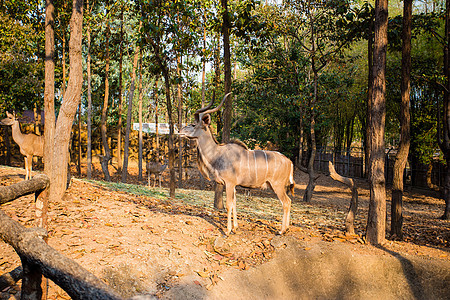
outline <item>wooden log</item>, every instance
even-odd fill
[[[35,266],[39,267],[45,277],[49,278],[67,292],[72,299],[120,299],[120,296],[117,294],[103,282],[78,264],[58,252],[43,241],[42,236],[46,236],[46,232],[43,228],[28,229],[13,220],[0,210],[0,238],[11,245],[26,264],[28,269],[31,266],[33,273]]]
[[[0,290],[4,290],[6,288],[14,285],[18,280],[22,279],[23,270],[21,265],[13,270],[0,276]]]
[[[345,222],[346,232],[349,234],[355,234],[354,224],[354,220],[356,216],[357,212],[358,204],[358,195],[357,186],[353,179],[341,176],[335,170],[333,165],[329,160],[329,170],[331,178],[344,184],[350,188],[352,193],[352,196],[349,207]]]
[[[39,174],[35,176],[30,180],[26,180],[9,186],[4,186],[0,187],[0,205],[14,200],[22,196],[32,194],[38,191],[44,190],[48,186],[49,182],[48,177],[44,174]]]

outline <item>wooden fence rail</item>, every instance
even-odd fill
[[[42,275],[56,283],[59,286],[73,299],[118,299],[122,298],[103,282],[78,264],[60,253],[48,245],[42,238],[48,234],[43,228],[26,228],[6,215],[1,209],[0,211],[0,238],[13,247],[21,259],[23,271],[22,280],[22,288],[21,299],[41,299],[43,293],[41,286]],[[31,180],[22,182],[6,187],[0,187],[0,203],[6,203],[22,196],[41,191],[47,187],[49,181],[47,176],[43,175],[37,175]]]

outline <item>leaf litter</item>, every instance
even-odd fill
[[[272,192],[255,190],[250,196],[241,193],[237,193],[237,203],[239,227],[236,233],[224,238],[223,231],[226,226],[226,212],[212,209],[213,190],[211,186],[205,185],[210,190],[188,189],[177,189],[175,199],[169,199],[167,188],[149,188],[145,185],[115,183],[96,180],[84,180],[74,179],[62,202],[49,204],[49,244],[113,286],[120,281],[117,276],[127,276],[139,283],[135,292],[145,292],[161,297],[183,277],[189,274],[197,274],[192,283],[210,290],[221,280],[221,274],[229,269],[244,270],[260,265],[272,259],[280,245],[273,246],[274,238],[281,225],[282,208]],[[286,235],[302,241],[312,242],[319,240],[335,243],[348,243],[365,247],[363,235],[367,210],[367,196],[362,195],[360,207],[355,224],[357,235],[345,235],[344,230],[344,220],[350,195],[341,192],[343,188],[321,177],[316,189],[317,194],[312,203],[300,202],[299,192],[292,202],[291,226]],[[389,241],[387,247],[395,251],[428,257],[450,260],[448,256],[449,238],[445,231],[450,232],[449,222],[438,222],[434,216],[440,213],[443,204],[436,198],[408,194],[405,201],[405,241]],[[27,196],[1,207],[6,213],[29,227],[33,224],[33,196]],[[19,265],[20,261],[11,247],[1,242],[0,271],[7,272]],[[7,185],[22,180],[11,175],[23,170],[0,167],[0,185]],[[48,299],[65,298],[61,289],[51,284]],[[185,186],[199,188],[198,179],[191,175]],[[109,267],[124,266],[120,273],[105,272]],[[309,251],[314,247],[304,247],[304,251]],[[129,273],[141,274],[139,278]]]

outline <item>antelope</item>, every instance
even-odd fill
[[[231,93],[228,93],[217,107],[210,109],[213,103],[213,99],[206,107],[201,108],[195,112],[195,123],[181,128],[180,135],[188,138],[197,140],[197,161],[199,170],[206,179],[211,180],[210,176],[218,183],[225,185],[226,191],[227,227],[226,236],[238,228],[236,206],[236,185],[251,188],[264,188],[271,187],[281,202],[283,209],[283,216],[280,234],[285,233],[289,226],[290,216],[291,200],[287,194],[287,187],[294,196],[295,183],[293,176],[293,163],[284,155],[275,151],[249,150],[244,143],[237,141],[225,144],[218,144],[213,135],[210,128],[211,120],[211,114],[219,110]],[[230,221],[233,213],[233,223]]]
[[[7,125],[12,127],[12,136],[14,141],[19,145],[21,154],[24,155],[26,175],[25,180],[31,179],[32,169],[32,160],[33,156],[43,157],[44,147],[44,137],[37,135],[33,133],[25,134],[21,132],[19,123],[15,116],[6,111],[7,118],[1,120],[0,124]]]
[[[155,177],[155,179],[153,187],[155,187],[156,183],[156,176],[158,176],[159,186],[160,188],[161,186],[161,175],[163,171],[167,168],[167,163],[165,164],[159,163],[161,162],[156,162],[148,161],[146,165],[146,167],[148,178],[148,186],[150,186],[151,177],[152,173]]]

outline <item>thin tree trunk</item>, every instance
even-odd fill
[[[371,113],[371,109],[373,93],[373,21],[371,21],[369,26],[368,43],[368,84],[367,103],[366,108],[367,106],[366,116],[367,118],[365,123],[364,138],[364,164],[365,162],[364,176],[368,179],[369,168],[370,146],[369,134],[370,128],[369,128]]]
[[[375,6],[375,27],[373,80],[373,96],[371,100],[370,124],[369,122],[370,133],[368,138],[370,146],[369,169],[369,176],[370,194],[369,209],[367,225],[366,239],[369,244],[382,244],[385,240],[386,202],[385,179],[384,168],[385,170],[385,143],[384,139],[385,127],[385,101],[386,85],[385,78],[387,39],[388,11],[388,0],[377,0]]]
[[[395,161],[394,166],[393,187],[392,192],[391,215],[391,235],[402,239],[402,226],[403,222],[402,209],[402,201],[404,182],[404,171],[407,161],[410,145],[410,111],[409,107],[410,101],[410,83],[411,61],[411,31],[412,9],[412,0],[404,0],[403,19],[403,27],[402,38],[403,42],[402,49],[402,66],[401,97],[400,125],[401,127],[400,142]]]
[[[303,147],[304,139],[303,120],[303,108],[301,104],[300,105],[300,111],[299,126],[300,130],[299,137],[299,144],[298,163],[297,161],[298,168],[302,168],[303,156]]]
[[[357,213],[358,203],[358,195],[357,186],[354,180],[350,178],[344,177],[338,174],[335,170],[333,164],[329,161],[329,167],[330,177],[335,180],[340,182],[346,185],[350,188],[352,192],[352,196],[349,207],[347,215],[345,221],[346,232],[349,234],[355,234],[354,223],[355,218]]]
[[[81,100],[80,103],[78,107],[78,124],[77,128],[78,132],[77,139],[77,163],[77,170],[78,176],[81,176],[81,161],[82,153],[81,136],[81,132],[82,128],[81,123]]]
[[[105,45],[106,50],[105,57],[105,88],[101,119],[101,135],[103,148],[104,152],[101,160],[101,164],[104,175],[106,181],[111,181],[111,179],[108,167],[109,161],[111,158],[110,149],[108,144],[107,133],[107,116],[109,97],[109,71],[110,65],[109,48],[110,28],[109,21],[108,17],[106,28],[106,32],[105,36],[106,40]]]
[[[127,181],[128,170],[127,172],[128,165],[129,145],[130,140],[130,136],[132,116],[132,104],[134,93],[135,88],[136,72],[140,49],[137,45],[135,52],[132,71],[131,78],[130,88],[128,96],[128,102],[127,119],[125,139],[124,152],[123,164],[122,173],[122,183],[126,183]]]
[[[54,57],[55,48],[54,31],[55,10],[53,0],[46,0],[45,31],[45,58],[44,62],[45,72],[44,102],[45,120],[46,123],[44,137],[44,173],[51,179],[53,159],[52,155],[53,147],[53,140],[55,132],[55,121],[54,100],[55,96],[54,89],[55,84],[54,75],[55,68]],[[49,190],[47,189],[40,197],[36,198],[35,206],[36,208],[36,218],[39,223],[41,223],[36,225],[43,228],[47,231],[48,227],[48,207],[49,199],[48,194]],[[48,291],[48,280],[42,276],[41,288],[42,290],[42,296],[47,297]],[[9,139],[6,145],[9,146]]]
[[[222,27],[224,56],[224,93],[227,94],[231,91],[231,62],[229,34],[230,28],[230,24],[228,16],[228,6],[227,4],[228,0],[221,0],[223,12],[223,23]],[[233,97],[227,97],[227,98],[224,104],[223,120],[222,138],[222,142],[226,143],[230,142],[231,127],[232,115],[232,101]]]
[[[312,63],[314,82],[314,88],[313,97],[309,104],[310,110],[310,131],[311,147],[310,154],[308,160],[308,166],[307,168],[309,181],[306,189],[304,194],[303,201],[307,202],[311,202],[312,197],[315,187],[315,178],[314,163],[316,152],[316,148],[315,125],[315,106],[317,95],[318,75],[314,65],[315,63],[313,57]]]
[[[312,55],[311,60],[311,67],[313,74],[313,96],[310,102],[310,131],[311,149],[308,164],[307,170],[309,179],[307,187],[304,194],[303,201],[310,202],[312,198],[313,192],[315,188],[315,178],[314,163],[316,152],[316,147],[315,124],[315,105],[317,101],[318,75],[318,71],[316,68],[316,60],[315,56],[316,54],[315,33],[312,25],[311,32],[311,51]],[[313,21],[313,17],[311,16],[311,21],[311,25]]]
[[[215,96],[218,91],[218,83],[220,76],[220,56],[219,58],[220,52],[220,39],[218,38],[217,42],[217,46],[215,50],[214,57],[215,72],[214,85],[213,98],[213,102],[215,102]],[[219,209],[224,209],[223,198],[223,192],[224,186],[221,184],[214,182],[215,193],[214,200],[214,208]],[[218,126],[218,132],[219,130],[219,124]]]
[[[122,2],[121,8],[120,21],[120,35],[119,50],[120,54],[119,55],[119,74],[118,97],[118,119],[117,142],[117,152],[118,166],[117,173],[121,175],[122,167],[122,121],[123,99],[123,84],[122,80],[123,66],[123,13],[124,7]]]
[[[139,172],[138,176],[138,180],[141,181],[143,180],[143,168],[142,164],[143,158],[143,142],[142,121],[142,111],[143,93],[142,62],[142,48],[139,54],[139,86],[138,91],[139,95],[138,108],[139,130],[139,134],[138,138],[139,142],[138,165]]]
[[[228,0],[221,0],[222,8],[223,11],[222,15],[223,19],[222,25],[224,60],[224,93],[226,94],[231,91],[231,66],[230,43],[229,39],[230,31],[230,24],[228,14]],[[224,104],[223,119],[222,138],[222,142],[226,143],[230,142],[231,129],[232,113],[232,101],[233,97],[227,97],[227,98]],[[216,208],[220,207],[220,202],[222,202],[222,208],[223,206],[223,188],[224,188],[222,184],[216,183],[215,188],[215,199],[214,203]]]
[[[168,140],[169,160],[169,171],[170,175],[169,192],[169,196],[174,199],[175,196],[176,176],[174,167],[175,155],[174,140],[173,136],[174,132],[172,108],[170,88],[170,81],[169,74],[168,70],[164,67],[163,74],[165,81],[165,85],[166,103],[169,125],[169,136]]]
[[[204,55],[202,63],[202,96],[201,107],[203,107],[205,106],[205,102],[206,82],[206,58]],[[206,18],[205,13],[206,15],[206,8],[205,11],[203,15],[204,26],[203,27],[203,53],[205,56],[206,50]]]
[[[92,103],[91,80],[91,52],[90,54],[91,48],[91,32],[90,25],[88,22],[87,29],[87,45],[88,43],[87,52],[87,98],[88,102],[87,113],[87,178],[91,180],[92,174],[92,124],[91,126],[92,120]],[[87,0],[87,9],[90,14],[89,0]]]
[[[160,158],[160,148],[159,135],[159,131],[158,116],[159,118],[158,112],[159,114],[158,107],[159,98],[158,91],[158,77],[155,81],[154,93],[155,109],[155,130],[156,150],[156,161],[159,162]]]
[[[439,145],[446,161],[446,172],[444,182],[443,193],[445,204],[444,212],[440,219],[446,220],[450,219],[450,71],[449,67],[450,67],[449,61],[450,59],[449,55],[450,41],[450,0],[447,0],[446,3],[445,26],[445,33],[444,56],[444,74],[446,78],[446,87],[444,90],[444,100],[443,107],[444,113],[443,118],[443,137],[441,138],[440,134],[438,134],[439,140]]]
[[[55,80],[54,73],[55,69],[54,56],[55,49],[54,32],[54,16],[55,12],[54,7],[53,0],[46,0],[45,34],[45,79],[44,102],[45,117],[44,152],[44,173],[51,179],[51,170],[53,154],[53,144],[55,129],[55,114],[54,103],[55,95],[54,88]]]
[[[179,77],[179,81],[177,85],[178,110],[178,129],[180,130],[182,127],[182,94],[181,73],[181,69],[182,59],[181,57],[177,57],[177,76]],[[181,189],[182,185],[182,170],[183,172],[182,163],[183,151],[182,138],[178,137],[179,150],[178,148],[179,153],[179,157],[178,181],[178,185]]]

